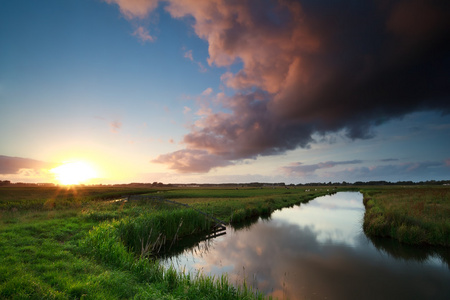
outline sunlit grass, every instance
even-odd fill
[[[248,287],[242,286],[234,287],[225,275],[218,278],[209,277],[199,272],[195,274],[177,271],[173,267],[165,268],[153,257],[143,256],[140,251],[143,239],[147,237],[153,241],[162,233],[166,236],[166,240],[170,242],[177,235],[184,236],[192,230],[197,231],[203,226],[208,226],[208,224],[203,225],[203,216],[194,216],[191,209],[174,210],[169,216],[166,211],[149,214],[144,214],[137,219],[126,219],[104,222],[93,228],[81,243],[82,249],[105,264],[122,270],[126,270],[135,275],[139,282],[151,284],[164,293],[170,293],[174,298],[187,299],[263,299],[262,295]],[[178,226],[183,218],[187,223],[192,222],[186,226]],[[154,237],[148,234],[153,231]],[[198,226],[193,226],[196,222]]]
[[[80,207],[81,205],[95,201],[118,198],[124,195],[140,194],[145,193],[156,192],[156,190],[147,188],[103,187],[76,186],[62,187],[0,187],[0,211],[5,210],[24,210],[28,211],[32,209],[39,210],[65,209],[73,207]]]
[[[237,224],[261,215],[268,215],[276,209],[306,202],[316,197],[335,191],[328,188],[299,188],[181,189],[169,188],[157,189],[104,187],[100,188],[82,187],[76,189],[40,188],[0,188],[0,298],[75,299],[116,299],[120,298],[157,299],[251,299],[264,297],[247,286],[230,284],[226,275],[218,278],[213,278],[200,273],[192,274],[164,268],[157,262],[156,247],[166,250],[176,238],[207,230],[213,223],[195,210],[149,199],[116,202],[108,200],[130,194],[145,193],[187,204],[225,221]],[[370,226],[372,234],[391,236],[394,232],[401,241],[408,242],[418,241],[448,245],[449,231],[449,188],[434,187],[384,188],[363,188]]]
[[[141,255],[142,237],[148,236],[147,229],[152,228],[158,235],[163,232],[169,245],[174,238],[203,230],[211,225],[210,220],[191,209],[169,211],[173,206],[146,200],[141,201],[121,202],[102,201],[101,199],[125,194],[134,190],[126,189],[79,190],[68,197],[56,198],[54,192],[64,193],[55,188],[29,189],[18,188],[2,198],[5,209],[0,211],[0,299],[130,299],[199,299],[251,299],[263,297],[247,288],[236,287],[228,282],[225,276],[218,278],[212,278],[202,274],[186,274],[170,269],[165,269],[150,255]],[[50,199],[57,199],[58,205],[50,206],[43,205]],[[70,204],[70,199],[81,204]],[[93,242],[95,236],[102,238]],[[184,225],[178,229],[182,219]],[[17,199],[12,198],[15,191]]]

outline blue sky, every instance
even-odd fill
[[[449,80],[448,5],[443,1],[394,1],[383,8],[375,3],[358,4],[343,1],[328,5],[312,1],[277,2],[242,1],[239,5],[228,1],[87,0],[45,1],[18,0],[0,3],[0,168],[0,179],[18,182],[55,182],[55,176],[49,170],[68,161],[80,160],[90,163],[98,172],[88,183],[151,182],[179,183],[198,182],[283,182],[290,183],[382,180],[397,181],[450,180],[450,101]]]

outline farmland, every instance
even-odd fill
[[[148,188],[108,187],[0,187],[0,297],[5,298],[45,298],[52,299],[85,298],[188,299],[255,299],[264,297],[245,283],[238,286],[231,284],[226,275],[216,278],[209,277],[201,273],[193,274],[178,271],[172,268],[164,268],[158,263],[156,250],[163,251],[175,241],[193,233],[207,232],[211,225],[211,221],[189,209],[150,199],[123,201],[125,195],[143,194],[187,204],[227,222],[235,224],[264,215],[269,216],[274,210],[307,202],[315,197],[351,188],[347,187],[332,188],[328,187],[264,188],[173,188],[166,187]],[[448,246],[449,229],[450,189],[446,187],[358,187],[351,190],[362,190],[367,213],[363,226],[366,234],[392,237],[408,243],[424,243]]]

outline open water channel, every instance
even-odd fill
[[[362,230],[362,222],[364,211],[361,192],[340,192],[336,194],[317,198],[308,203],[274,212],[269,219],[259,219],[240,228],[228,227],[226,235],[200,242],[194,243],[168,258],[164,259],[164,263],[195,273],[199,270],[205,274],[219,276],[226,272],[231,282],[240,283],[244,278],[248,284],[266,294],[283,299],[450,299],[450,262],[448,249],[416,247],[409,247],[388,239],[373,240],[366,237]]]

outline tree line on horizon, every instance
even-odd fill
[[[88,185],[82,184],[79,186],[104,187],[110,186],[117,187],[289,187],[312,186],[355,186],[370,185],[375,186],[388,185],[404,185],[408,186],[417,185],[450,185],[450,180],[429,180],[427,181],[420,181],[416,182],[412,181],[399,181],[395,182],[385,181],[357,181],[352,183],[344,181],[340,182],[316,182],[292,184],[285,184],[284,182],[276,183],[263,183],[259,182],[243,183],[227,183],[215,184],[211,183],[201,184],[196,183],[180,184],[165,184],[161,182],[145,183],[137,183],[137,182],[122,184],[98,184]],[[13,183],[8,180],[0,180],[0,186],[24,187],[29,186],[55,187],[59,185],[52,183],[27,183],[19,182]]]

